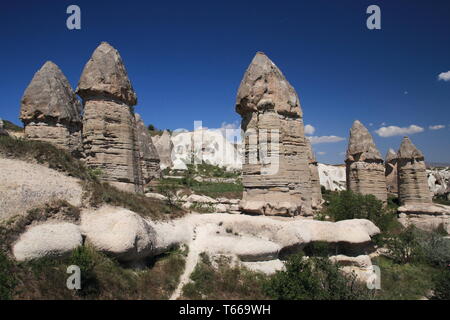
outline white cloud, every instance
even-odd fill
[[[307,124],[304,129],[305,133],[306,134],[310,135],[314,134],[315,130],[315,128],[311,125]]]
[[[394,126],[382,127],[374,131],[381,137],[388,137],[401,135],[405,135],[417,133],[425,131],[423,130],[425,129],[421,127],[416,125],[411,125],[408,127],[403,127]]]
[[[381,126],[386,126],[386,124],[388,123],[385,122],[381,123]]]
[[[428,127],[430,128],[428,129],[433,130],[437,130],[445,128],[445,125],[433,125]]]
[[[240,125],[239,121],[236,121],[232,123],[222,122],[220,130],[221,129],[240,129]]]
[[[330,143],[332,143],[339,142],[345,140],[345,138],[340,137],[332,135],[333,136],[315,136],[307,137],[311,142],[311,144]]]
[[[320,151],[316,153],[319,155],[325,155],[326,153],[327,152]]]
[[[369,126],[373,126],[373,123],[369,123]]]
[[[438,80],[446,81],[450,81],[450,71],[448,71],[446,72],[440,73],[438,77]]]

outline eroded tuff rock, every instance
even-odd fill
[[[166,130],[164,130],[163,134],[160,136],[156,136],[152,137],[152,140],[155,147],[158,153],[160,160],[160,167],[162,171],[166,168],[170,168],[173,166],[172,155],[173,150],[174,146],[172,142],[170,133]]]
[[[136,95],[132,87],[123,63],[118,51],[104,41],[97,48],[85,66],[78,85],[77,92],[83,99],[84,108],[83,129],[83,146],[86,164],[91,168],[101,169],[103,173],[102,178],[124,191],[141,192],[142,188],[138,146],[136,140],[136,124],[132,108],[137,102]]]
[[[0,119],[0,136],[9,136],[8,132],[4,129],[4,124],[2,119]]]
[[[67,79],[57,65],[48,60],[35,75],[25,91],[21,101],[21,107],[20,118],[24,124],[25,128],[25,138],[33,140],[38,140],[48,142],[74,153],[81,152],[81,105],[79,101],[76,97]]]
[[[397,155],[398,159],[397,169],[398,171],[398,183],[399,199],[402,204],[415,203],[432,203],[432,197],[428,185],[426,167],[423,154],[417,149],[408,137],[404,137]]]
[[[389,193],[393,193],[397,194],[398,192],[398,188],[397,167],[397,154],[393,149],[389,149],[386,155],[385,162],[385,174],[387,190]]]
[[[318,163],[315,156],[311,143],[307,138],[306,143],[308,155],[309,166],[311,177],[312,202],[312,208],[320,208],[322,201],[322,197],[320,180],[318,167]]]
[[[364,127],[360,121],[356,120],[351,128],[346,158],[347,189],[362,194],[372,194],[383,202],[387,201],[385,170],[382,157],[375,145],[372,137],[368,130]]]
[[[301,107],[297,94],[278,68],[264,53],[258,52],[245,73],[238,91],[236,103],[236,110],[242,117],[241,127],[244,132],[244,143],[243,182],[244,188],[243,199],[240,204],[243,212],[268,215],[308,215],[312,214],[311,204],[312,196],[310,176]]]
[[[160,160],[158,153],[153,143],[149,133],[144,123],[139,114],[135,114],[137,142],[138,142],[139,158],[141,168],[143,184],[146,185],[152,180],[157,179],[161,177]]]

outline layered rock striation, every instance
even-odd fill
[[[385,170],[382,157],[375,145],[372,137],[368,130],[364,127],[360,121],[356,120],[351,128],[346,158],[346,167],[347,189],[357,193],[368,195],[371,194],[383,202],[387,201]]]
[[[161,177],[160,160],[158,153],[153,143],[149,133],[144,123],[139,114],[135,114],[136,128],[136,139],[138,143],[139,158],[140,166],[141,166],[142,180],[143,185],[147,184],[151,181],[155,179],[159,179]]]
[[[318,167],[318,163],[315,156],[311,143],[308,138],[306,141],[306,146],[307,146],[309,166],[311,178],[312,203],[312,207],[317,210],[321,206],[322,202],[322,196],[320,180]]]
[[[25,127],[25,138],[32,140],[38,140],[48,142],[76,154],[81,153],[81,129],[82,125],[81,112],[82,111],[81,104],[74,93],[67,79],[57,65],[48,60],[35,75],[25,91],[21,101],[21,105],[20,118]]]
[[[404,137],[397,155],[398,159],[397,169],[398,171],[398,191],[400,203],[404,204],[415,203],[432,203],[432,198],[428,185],[428,181],[425,162],[422,152],[418,150],[408,137]]]
[[[254,214],[273,215],[312,215],[311,207],[312,197],[310,173],[308,164],[307,149],[304,133],[303,115],[297,94],[279,69],[264,53],[258,52],[245,73],[238,91],[236,103],[236,110],[242,117],[241,127],[244,132],[243,182],[244,188],[243,198],[240,205],[243,212]]]
[[[142,191],[142,177],[136,131],[136,123],[132,107],[137,103],[136,95],[128,77],[125,67],[117,50],[104,41],[97,48],[85,66],[78,85],[77,94],[82,97],[84,106],[83,131],[83,147],[86,164],[91,168],[97,168],[103,171],[102,178],[124,191],[138,192]]]

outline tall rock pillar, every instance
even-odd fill
[[[21,101],[21,105],[20,118],[23,123],[25,128],[24,133],[26,139],[44,141],[71,152],[75,155],[79,155],[81,148],[81,128],[82,124],[81,115],[81,105],[67,79],[57,65],[48,60],[35,75],[25,91]]]
[[[298,96],[295,91],[278,68],[264,53],[258,52],[249,66],[241,82],[237,95],[236,110],[242,117],[241,127],[244,132],[243,184],[244,188],[243,198],[240,205],[242,211],[253,214],[276,215],[312,215],[311,203],[312,197],[310,171],[308,166],[307,149],[304,133],[303,116]]]
[[[375,145],[372,137],[368,130],[362,125],[360,121],[356,120],[351,128],[346,158],[346,167],[347,189],[360,194],[371,194],[383,202],[387,202],[387,195],[385,174],[385,170],[382,157]]]
[[[144,123],[139,114],[135,114],[137,139],[138,145],[140,166],[141,166],[143,184],[146,185],[151,181],[155,179],[159,179],[161,177],[160,160],[157,150],[154,145],[151,138],[147,128]]]
[[[392,193],[397,194],[398,192],[398,187],[397,166],[397,154],[393,149],[389,149],[386,155],[385,160],[385,173],[387,189],[388,193]]]
[[[136,124],[132,107],[137,103],[136,95],[128,77],[126,70],[118,51],[103,41],[97,48],[85,66],[78,85],[77,92],[83,99],[84,108],[83,129],[83,146],[86,164],[91,168],[100,168],[103,172],[102,179],[125,191],[142,192],[142,176],[140,168],[138,144],[136,140]]]
[[[318,163],[315,156],[311,143],[308,138],[306,141],[306,146],[307,146],[309,166],[311,178],[312,201],[312,208],[317,209],[322,205],[322,198],[320,180],[318,168]]]
[[[417,149],[408,137],[404,137],[398,152],[398,161],[397,165],[398,175],[398,187],[399,199],[401,204],[426,203],[432,203],[432,197],[429,189],[423,153]]]

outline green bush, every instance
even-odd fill
[[[328,258],[320,257],[312,257],[306,258],[301,254],[297,254],[289,257],[285,265],[286,271],[278,271],[264,286],[266,292],[271,298],[282,300],[346,300],[369,299],[371,296],[369,290],[356,281],[356,275],[345,275],[340,271],[338,266],[331,262]]]
[[[99,284],[98,280],[94,271],[95,263],[95,253],[93,249],[85,246],[81,246],[73,250],[70,260],[71,265],[75,265],[79,267],[81,272],[81,289],[76,293],[85,297],[90,296],[94,296],[98,295],[100,291]]]
[[[450,300],[450,267],[447,267],[446,269],[441,272],[436,276],[434,280],[433,293],[434,293],[432,297],[433,300]]]
[[[351,219],[367,219],[373,222],[383,231],[389,230],[398,226],[396,216],[393,211],[385,209],[382,202],[372,195],[364,195],[347,190],[336,193],[333,193],[330,197],[329,204],[325,212],[332,220],[337,221]]]
[[[8,300],[12,299],[13,292],[16,285],[16,280],[14,277],[13,267],[13,263],[8,259],[7,255],[0,251],[0,300]]]

